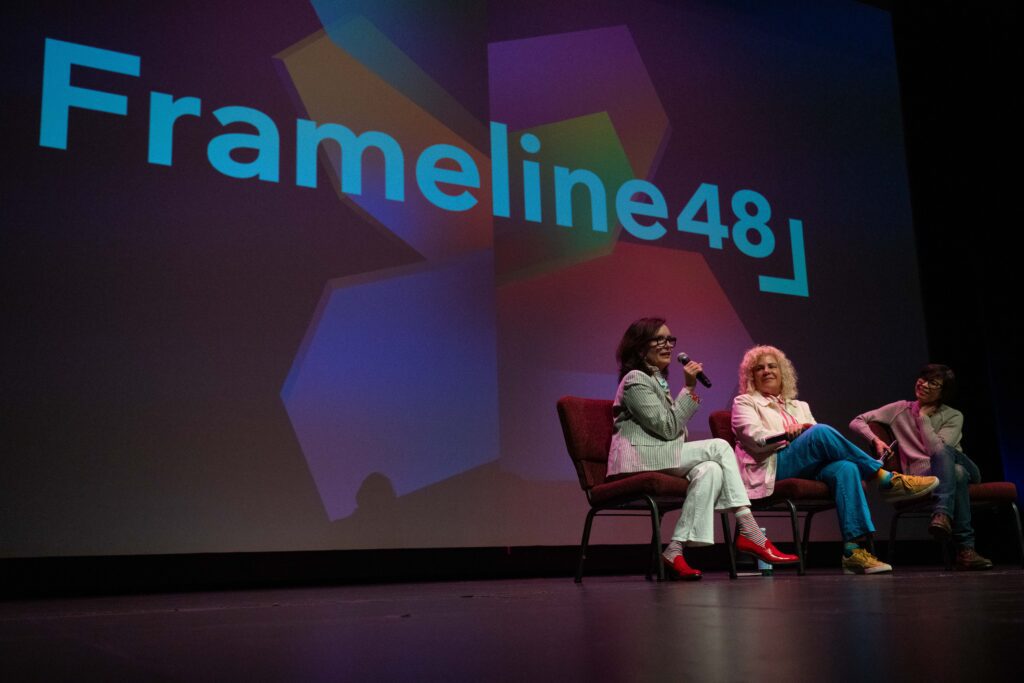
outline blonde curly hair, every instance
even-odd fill
[[[781,375],[782,385],[781,396],[786,399],[794,399],[798,396],[797,387],[797,374],[792,363],[780,349],[769,345],[758,345],[746,351],[739,367],[738,376],[738,386],[741,393],[753,394],[756,390],[753,372],[754,367],[762,357],[770,355],[777,359]]]

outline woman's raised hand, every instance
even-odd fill
[[[683,366],[683,369],[685,377],[685,385],[692,388],[696,385],[697,375],[701,373],[703,369],[703,365],[692,360]]]

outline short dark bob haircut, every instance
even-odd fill
[[[632,370],[639,370],[648,375],[652,374],[644,358],[650,346],[650,341],[656,336],[658,331],[666,322],[665,318],[655,317],[646,317],[634,321],[625,332],[616,351],[616,359],[619,365],[619,381]],[[667,368],[661,372],[666,378],[668,374]]]
[[[938,380],[942,382],[942,388],[940,394],[940,403],[945,404],[955,395],[956,385],[955,375],[952,369],[947,366],[939,364],[927,364],[921,368],[917,378],[927,380]]]

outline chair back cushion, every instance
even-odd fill
[[[614,430],[612,400],[592,399],[567,396],[558,400],[557,408],[568,452],[576,470],[581,487],[586,491],[605,482],[611,439]]]
[[[972,503],[1016,503],[1017,499],[1017,492],[1016,485],[1012,482],[1004,482],[988,482],[976,484],[971,484],[968,486],[970,498]]]
[[[731,423],[731,412],[726,410],[713,411],[709,416],[709,425],[712,436],[726,440],[735,449],[735,437],[732,430]]]

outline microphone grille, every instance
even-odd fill
[[[689,364],[690,360],[688,356],[685,352],[680,352],[677,357],[677,361],[683,365]]]

